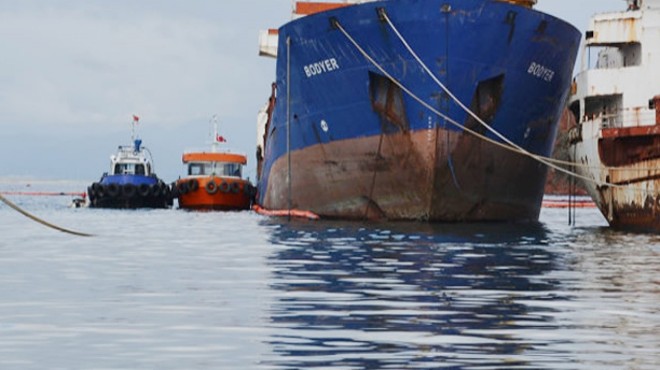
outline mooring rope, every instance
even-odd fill
[[[480,123],[495,135],[506,143],[498,142],[464,126],[436,109],[415,94],[389,73],[367,53],[343,27],[337,19],[333,19],[333,24],[369,62],[394,83],[416,101],[429,110],[461,130],[465,131],[482,140],[512,152],[527,156],[549,167],[573,177],[602,186],[607,186],[613,188],[626,188],[648,193],[653,191],[637,187],[632,187],[628,185],[621,185],[608,182],[602,182],[597,180],[563,168],[554,163],[573,166],[582,166],[584,165],[574,162],[563,161],[531,153],[523,148],[517,145],[487,124],[455,97],[448,88],[442,84],[414,52],[389,20],[383,10],[381,14],[402,42],[417,61],[421,64],[423,68],[457,104]]]
[[[94,236],[95,235],[75,231],[63,228],[48,222],[35,216],[24,210],[12,202],[7,199],[0,193],[0,200],[6,204],[11,208],[22,214],[27,217],[41,224],[59,231],[70,234],[79,236],[88,237]]]

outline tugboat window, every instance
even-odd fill
[[[189,166],[189,170],[188,174],[191,175],[204,175],[204,165],[202,164],[190,164]]]
[[[135,174],[140,175],[144,175],[145,173],[145,169],[143,164],[137,164],[135,168]]]
[[[241,177],[241,166],[238,164],[225,164],[224,166],[223,175],[226,176],[230,176]]]

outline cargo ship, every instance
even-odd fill
[[[615,228],[655,231],[660,233],[660,23],[660,0],[627,0],[627,10],[595,15],[591,20],[586,36],[582,71],[576,76],[570,99],[569,108],[576,118],[577,125],[569,131],[570,148],[569,153],[576,164],[575,168],[582,177],[581,181],[611,226]]]
[[[276,77],[269,100],[258,116],[257,144],[258,204],[265,209],[310,211],[323,218],[434,221],[440,222],[485,221],[536,221],[540,211],[548,168],[535,157],[550,156],[557,133],[557,125],[567,98],[580,39],[579,30],[562,20],[532,9],[537,0],[401,0],[393,1],[294,2],[293,19],[276,30],[261,31],[259,54],[276,58]]]

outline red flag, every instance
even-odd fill
[[[216,141],[219,142],[226,142],[226,139],[222,136],[221,135],[217,135],[216,137]]]
[[[139,121],[139,117],[137,115],[133,115],[133,121],[137,123]]]

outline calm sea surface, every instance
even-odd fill
[[[660,369],[660,236],[610,231],[596,209],[577,210],[577,226],[568,226],[566,209],[543,209],[539,225],[386,223],[291,221],[267,218],[251,213],[195,213],[175,209],[127,211],[67,208],[72,197],[6,196],[30,212],[60,226],[95,234],[92,238],[75,237],[40,226],[0,203],[0,369],[565,369]],[[83,190],[87,184],[65,182],[36,184],[0,183],[0,191],[24,190]]]

